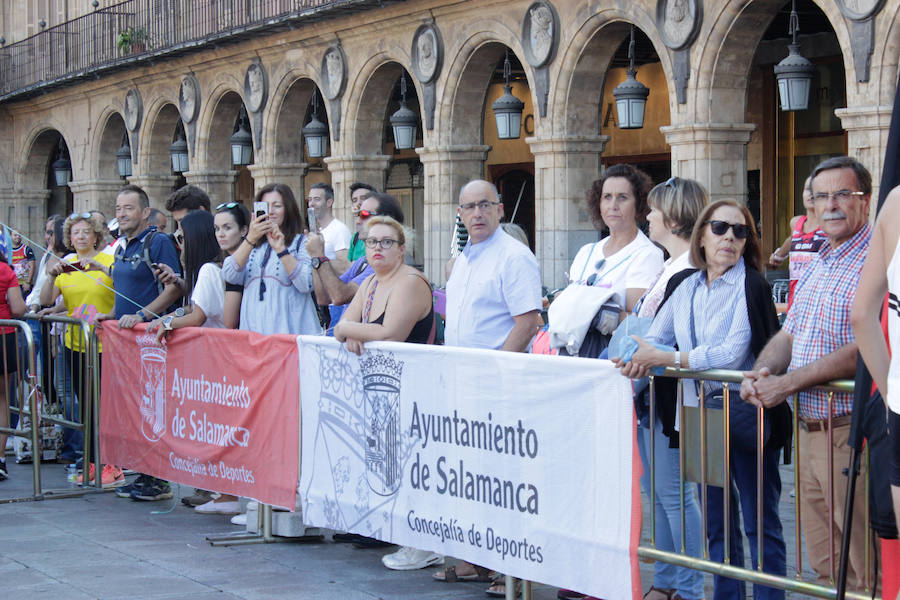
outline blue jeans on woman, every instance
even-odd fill
[[[743,541],[739,524],[739,511],[749,543],[752,567],[757,569],[757,522],[756,455],[755,451],[732,444],[731,453],[730,511],[729,528],[730,565],[744,567]],[[763,572],[782,576],[786,574],[786,550],[778,508],[781,490],[781,482],[778,468],[780,449],[763,451],[762,507],[763,511]],[[710,559],[721,563],[724,558],[724,542],[723,487],[707,486],[707,530]],[[714,600],[738,600],[746,597],[745,583],[734,579],[715,575]],[[774,588],[753,584],[753,596],[754,600],[783,600],[786,592]]]
[[[641,480],[643,490],[649,498],[651,489],[650,452],[650,436],[654,435],[654,480],[655,498],[651,498],[655,516],[655,547],[660,550],[680,553],[682,546],[680,510],[682,489],[684,494],[684,546],[687,555],[697,557],[701,555],[702,540],[701,513],[695,486],[689,484],[681,485],[680,476],[679,448],[669,448],[669,438],[663,433],[661,420],[655,422],[655,431],[651,432],[649,426],[640,426],[637,438],[640,455],[644,470]],[[686,600],[698,600],[704,597],[704,578],[702,572],[692,569],[673,565],[660,561],[655,561],[653,587],[667,590],[674,589]]]

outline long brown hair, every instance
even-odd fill
[[[257,202],[262,201],[262,197],[267,193],[272,192],[276,192],[280,194],[284,203],[285,215],[283,222],[280,227],[282,234],[283,232],[286,247],[290,246],[294,239],[305,227],[305,221],[300,213],[295,197],[291,189],[288,185],[280,183],[273,183],[267,185],[260,189],[255,198]]]

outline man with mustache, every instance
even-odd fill
[[[795,292],[794,301],[783,327],[766,345],[751,372],[747,372],[741,387],[741,398],[756,405],[775,406],[794,394],[799,394],[795,409],[799,411],[800,486],[798,500],[801,504],[802,524],[808,557],[821,582],[827,585],[835,576],[841,547],[846,481],[843,469],[848,465],[851,451],[847,444],[851,421],[853,394],[837,392],[833,395],[831,421],[833,462],[828,464],[829,425],[828,392],[808,388],[836,379],[854,377],[858,347],[850,325],[850,312],[871,237],[871,229],[868,220],[871,190],[871,174],[856,159],[842,156],[828,159],[819,164],[812,173],[812,195],[818,220],[828,239],[800,277]],[[864,591],[866,578],[865,567],[866,502],[864,485],[856,485],[847,590]],[[834,555],[830,557],[829,530],[834,527]],[[829,468],[834,504],[829,512]],[[864,465],[860,470],[860,481],[866,477]]]

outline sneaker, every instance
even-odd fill
[[[182,497],[181,502],[185,505],[191,507],[196,507],[207,503],[214,498],[212,498],[212,492],[196,488],[191,496]]]
[[[6,464],[5,460],[0,460],[0,481],[5,480],[8,478],[8,473]]]
[[[404,546],[394,553],[383,556],[381,560],[385,567],[394,570],[415,570],[437,565],[442,565],[445,561],[444,557],[436,553]]]
[[[194,507],[195,512],[203,514],[211,514],[236,515],[240,513],[240,502],[236,500],[232,501],[227,501],[217,502],[216,500],[212,500],[204,504]]]
[[[246,526],[247,524],[247,513],[243,513],[233,516],[230,520],[230,522],[235,525]]]
[[[142,486],[133,490],[130,495],[132,500],[145,501],[159,501],[173,498],[173,494],[169,483],[160,479],[148,477],[146,483]]]
[[[120,486],[115,489],[115,493],[117,497],[126,498],[130,498],[132,492],[144,486],[148,477],[144,475],[140,475],[131,482],[132,483]]]
[[[106,464],[101,471],[101,479],[102,487],[106,489],[115,487],[119,487],[124,483],[125,479],[122,470],[112,464]],[[89,470],[88,485],[92,485],[94,480],[95,472],[94,464],[92,463]],[[83,485],[83,474],[78,476],[77,481],[77,485]]]

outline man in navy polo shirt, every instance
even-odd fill
[[[147,256],[151,264],[166,264],[178,275],[181,271],[176,251],[169,237],[163,234],[154,234],[158,229],[148,223],[150,215],[149,198],[141,187],[126,184],[119,192],[116,201],[116,215],[121,235],[125,238],[124,249],[116,253],[112,274],[116,295],[114,314],[119,321],[119,328],[130,328],[140,322],[144,322],[163,314],[181,297],[181,292],[173,286],[161,291],[156,274],[147,264]],[[145,256],[145,244],[149,240],[149,254]]]
[[[174,245],[167,235],[157,232],[156,225],[149,225],[150,212],[149,199],[145,191],[138,186],[127,185],[120,189],[116,201],[116,217],[124,244],[117,250],[112,270],[113,287],[116,293],[114,315],[120,328],[131,328],[138,323],[147,321],[170,310],[183,294],[176,285],[160,289],[157,273],[146,263],[167,265],[178,275],[181,271]],[[140,474],[133,482],[116,488],[116,495],[144,501],[165,500],[173,497],[169,483],[148,475]],[[149,252],[143,251],[146,244]]]

